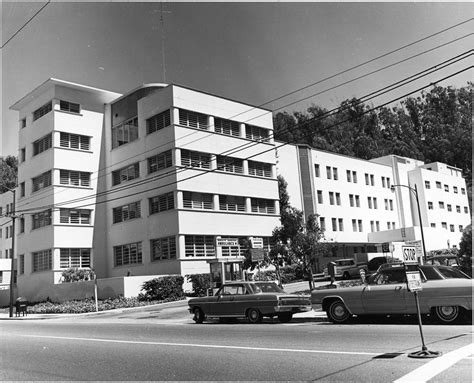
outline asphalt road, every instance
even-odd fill
[[[207,322],[201,325],[194,324],[182,302],[137,310],[127,310],[83,316],[38,320],[0,321],[0,380],[167,380],[200,380],[321,381],[370,382],[413,381],[448,382],[472,382],[472,326],[447,326],[429,325],[423,326],[425,342],[429,350],[440,351],[444,354],[437,359],[415,359],[407,357],[408,353],[421,350],[421,341],[417,322],[410,321],[362,323],[357,321],[349,325],[332,325],[323,317],[296,318],[287,324],[266,320],[261,325],[252,325],[242,321],[224,325],[217,321]]]

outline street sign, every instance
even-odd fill
[[[263,238],[259,237],[250,237],[251,247],[257,249],[255,248],[263,249],[264,245],[263,244]]]
[[[402,252],[403,260],[405,264],[417,264],[418,260],[416,254],[416,248],[413,246],[402,246]]]
[[[405,241],[405,245],[410,246],[414,246],[416,251],[416,254],[417,258],[422,259],[423,257],[422,241],[420,240],[416,240],[412,241]]]
[[[220,247],[225,246],[238,246],[238,239],[230,238],[225,239],[221,238],[217,238],[216,241],[216,246]]]
[[[251,256],[251,260],[252,262],[256,262],[263,261],[264,259],[264,255],[265,253],[263,248],[251,248],[250,251]]]
[[[389,252],[390,248],[390,243],[386,242],[384,243],[382,243],[382,252],[387,253]]]
[[[422,287],[421,276],[419,271],[411,271],[406,273],[408,290],[411,292],[417,291],[421,291]]]

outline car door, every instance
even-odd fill
[[[407,290],[404,273],[403,269],[398,269],[396,270],[388,270],[381,272],[373,282],[374,283],[364,287],[361,298],[364,311],[365,314],[401,314],[407,312],[407,298],[409,298],[409,294]]]
[[[216,303],[214,305],[211,315],[220,316],[236,316],[238,313],[236,308],[235,299],[237,295],[242,294],[243,289],[242,285],[233,284],[223,286],[218,295]]]

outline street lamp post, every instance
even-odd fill
[[[416,201],[420,227],[422,241],[423,253],[423,263],[426,263],[427,259],[425,245],[423,226],[422,221],[420,205],[419,201],[418,192],[416,184],[412,188],[411,186],[398,184],[399,185],[392,185],[390,190],[394,191],[396,186],[397,187],[405,187],[409,189],[415,196]]]

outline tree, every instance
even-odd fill
[[[311,289],[313,286],[312,267],[317,261],[319,256],[326,252],[329,244],[320,242],[325,237],[317,222],[317,215],[310,215],[305,222],[304,216],[302,211],[291,206],[289,202],[289,196],[287,192],[287,183],[282,176],[278,176],[280,203],[281,226],[276,227],[273,231],[271,241],[272,247],[262,264],[267,265],[272,265],[275,267],[277,276],[281,285],[280,267],[286,264],[290,264],[297,263],[302,265],[308,277]]]
[[[459,246],[460,250],[458,256],[459,254],[460,265],[463,271],[467,272],[470,275],[472,275],[472,225],[468,225],[463,231],[463,234]]]
[[[5,157],[0,157],[0,195],[10,189],[14,189],[17,185],[17,181],[18,161],[15,156],[9,156]]]
[[[274,130],[275,138],[286,142],[310,145],[314,148],[365,159],[367,159],[393,154],[430,162],[442,162],[462,169],[467,184],[468,196],[472,197],[472,142],[471,138],[472,128],[472,83],[468,83],[466,87],[459,88],[435,86],[428,91],[424,91],[417,97],[408,97],[392,108],[385,107],[368,112],[371,108],[355,98],[343,101],[335,114],[315,105],[311,105],[305,112],[281,113],[276,114],[274,120]]]
[[[317,222],[317,214],[312,214],[308,216],[304,229],[299,231],[290,241],[290,251],[295,259],[297,259],[302,265],[305,272],[308,277],[309,285],[310,290],[314,287],[313,282],[313,272],[312,274],[313,265],[318,262],[320,256],[327,255],[330,250],[330,243],[321,242],[324,238],[324,233],[319,226]]]

